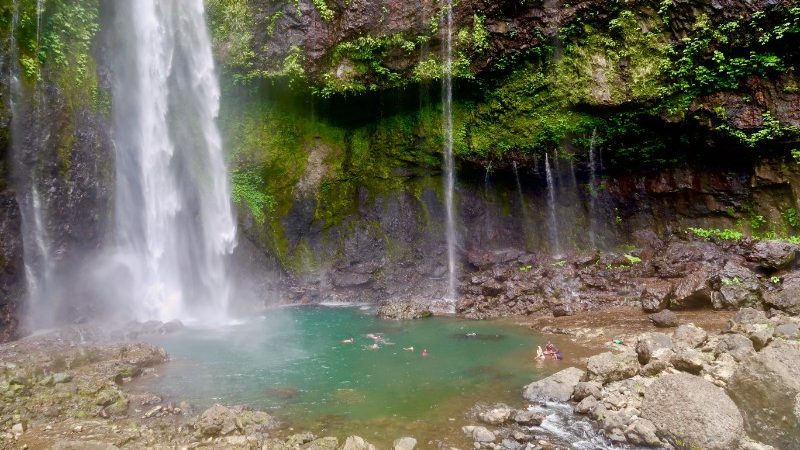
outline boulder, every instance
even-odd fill
[[[661,328],[667,328],[674,327],[678,325],[678,320],[677,316],[674,312],[665,309],[657,313],[649,315],[649,318],[656,327]]]
[[[653,332],[651,333],[646,333],[639,336],[636,346],[636,351],[640,364],[644,365],[648,363],[656,351],[662,349],[668,349],[672,347],[673,343],[671,338],[663,333]]]
[[[638,373],[640,367],[636,353],[631,350],[625,350],[621,352],[607,352],[588,358],[587,367],[588,379],[604,384],[633,377]]]
[[[598,405],[598,400],[593,396],[589,396],[580,401],[574,408],[575,412],[579,414],[590,414]]]
[[[641,417],[652,422],[664,439],[686,448],[701,448],[707,450],[724,450],[735,449],[744,435],[743,418],[736,405],[726,394],[724,390],[701,378],[684,373],[662,375],[645,389],[641,412]]]
[[[739,333],[748,337],[752,342],[756,350],[759,350],[765,346],[772,340],[774,329],[774,323],[768,319],[764,312],[750,308],[743,308],[737,312],[733,318],[729,320],[725,327],[725,332]]]
[[[278,425],[277,421],[270,415],[261,411],[252,411],[240,406],[232,407],[227,407],[217,404],[204,411],[193,423],[194,428],[200,435],[208,437],[223,436],[234,434],[244,434],[267,431],[276,428]]]
[[[673,295],[674,288],[672,283],[665,281],[656,279],[647,283],[640,297],[641,305],[644,312],[649,313],[653,313],[658,312],[664,309],[668,306]]]
[[[417,440],[412,437],[402,437],[397,439],[393,443],[393,450],[414,450],[417,444]]]
[[[302,447],[303,450],[336,450],[338,446],[338,439],[334,437],[322,437],[314,440],[307,444]]]
[[[778,448],[800,448],[800,342],[796,341],[777,340],[760,352],[752,354],[741,362],[730,381],[728,391],[743,413],[747,431],[750,437]]]
[[[217,436],[224,436],[232,433],[237,430],[236,417],[236,413],[229,408],[216,404],[203,412],[194,422],[194,427],[201,435],[210,437]]]
[[[524,387],[523,394],[524,398],[530,401],[556,401],[565,402],[569,400],[577,384],[584,376],[585,372],[575,367],[570,367],[548,377],[530,384]]]
[[[713,305],[712,304],[710,281],[713,277],[709,269],[703,267],[690,272],[683,278],[676,282],[675,287],[674,296],[670,303],[670,307],[676,309],[688,309]]]
[[[492,425],[498,426],[504,424],[510,420],[514,411],[509,407],[505,405],[498,405],[479,414],[479,419],[483,422]]]
[[[496,438],[495,434],[486,428],[481,426],[465,426],[461,429],[466,435],[474,441],[478,443],[487,443],[494,442]]]
[[[774,332],[774,337],[778,338],[791,339],[797,339],[800,335],[800,329],[797,324],[793,323],[785,323],[779,325],[775,327]]]
[[[720,274],[720,278],[719,295],[715,295],[712,302],[715,309],[735,309],[742,306],[760,304],[762,294],[761,290],[761,286],[758,280],[750,270],[729,260],[724,266]]]
[[[690,348],[682,348],[677,351],[673,357],[671,363],[675,369],[697,375],[701,372],[706,361],[697,350]]]
[[[721,337],[714,351],[715,357],[718,357],[724,353],[730,354],[736,361],[741,361],[756,351],[755,350],[752,341],[748,338],[740,334],[726,334]]]
[[[340,450],[376,450],[376,447],[368,442],[364,439],[358,436],[350,436],[346,438],[344,445],[343,445]]]
[[[764,294],[764,303],[779,310],[783,311],[791,315],[800,315],[800,274],[793,274],[790,276],[785,277],[779,289],[773,291],[769,291]]]
[[[580,382],[576,385],[572,395],[572,400],[579,402],[588,396],[593,396],[599,399],[602,388],[601,383],[589,381],[591,382]]]
[[[545,416],[543,414],[528,410],[520,410],[515,413],[513,419],[518,424],[525,426],[539,426],[545,420]]]
[[[412,320],[430,317],[433,314],[428,306],[418,302],[412,301],[408,301],[406,302],[392,302],[383,304],[378,308],[377,317],[381,319],[400,320]]]
[[[762,240],[755,243],[752,248],[752,251],[746,256],[748,260],[757,264],[758,268],[765,270],[781,270],[789,267],[796,259],[797,246],[787,242],[766,240]]]
[[[692,348],[696,348],[704,344],[708,338],[708,333],[704,330],[692,324],[686,324],[678,327],[674,333],[673,338],[677,346]]]
[[[657,430],[654,424],[649,420],[641,418],[637,418],[630,424],[629,424],[624,433],[627,441],[635,445],[658,447],[662,446],[663,444],[657,435]]]

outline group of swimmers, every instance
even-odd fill
[[[369,345],[363,346],[364,349],[372,350],[376,350],[380,349],[380,344],[389,345],[394,345],[394,343],[386,341],[381,332],[376,334],[370,333],[365,336],[373,341],[373,343]],[[339,341],[343,344],[353,344],[356,340],[352,337]],[[427,349],[423,349],[421,353],[421,357],[425,357],[429,356],[429,352]],[[404,347],[403,350],[410,352],[415,352],[415,347],[411,346],[412,347]]]
[[[548,341],[543,351],[542,346],[537,346],[537,359],[545,359],[549,357],[556,360],[562,360],[563,356],[558,348],[549,341]]]

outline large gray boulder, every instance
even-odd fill
[[[656,332],[642,334],[639,337],[635,348],[639,362],[643,365],[647,364],[650,360],[655,352],[661,349],[670,349],[673,345],[672,339],[664,333]]]
[[[524,387],[523,394],[524,398],[530,401],[556,401],[565,402],[569,400],[576,386],[584,376],[585,372],[577,368],[572,367],[563,370],[546,378],[532,383]]]
[[[768,305],[792,315],[800,315],[800,275],[793,275],[785,277],[782,283],[780,289],[773,291],[766,292],[764,295],[764,302]]]
[[[747,432],[754,439],[779,448],[800,448],[800,342],[796,341],[777,340],[761,351],[743,360],[734,373],[728,385],[728,391],[743,413]]]
[[[589,358],[587,365],[588,376],[589,380],[597,381],[603,384],[627,379],[637,375],[640,367],[637,355],[633,350],[625,350],[621,352],[606,352]]]
[[[642,405],[641,416],[654,424],[662,438],[683,448],[695,448],[707,450],[726,450],[735,449],[744,434],[743,418],[736,405],[722,389],[701,378],[684,373],[662,375],[645,389]]]

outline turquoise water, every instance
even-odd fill
[[[542,344],[542,339],[525,328],[498,322],[480,322],[441,318],[399,322],[378,320],[371,311],[356,308],[306,307],[275,310],[242,324],[214,330],[188,329],[176,334],[152,339],[154,343],[167,349],[173,360],[147,388],[175,400],[188,400],[201,409],[214,403],[243,404],[269,411],[291,426],[335,434],[358,433],[379,443],[385,436],[386,442],[404,434],[435,437],[444,433],[444,428],[460,429],[464,412],[478,400],[521,402],[520,391],[523,385],[561,368],[559,363],[536,367],[532,361],[536,346]],[[382,334],[383,340],[374,341],[368,334]],[[420,354],[424,348],[430,353],[426,358]],[[342,343],[351,337],[354,343]],[[369,348],[377,342],[378,349]]]

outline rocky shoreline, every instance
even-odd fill
[[[475,449],[513,450],[554,449],[582,445],[594,448],[656,447],[761,450],[788,448],[798,445],[800,378],[800,319],[775,311],[769,313],[745,307],[736,313],[708,312],[703,317],[679,311],[677,327],[656,329],[646,316],[631,309],[608,311],[609,321],[602,313],[522,320],[521,324],[596,348],[599,343],[612,349],[580,361],[553,375],[523,387],[521,409],[502,404],[480,404],[464,413],[462,435],[419,444],[419,448],[456,448],[464,437]],[[185,402],[171,403],[154,394],[136,392],[129,388],[134,380],[155,375],[155,368],[169,361],[165,351],[149,344],[114,342],[176,331],[181,325],[152,323],[130,326],[123,332],[109,333],[90,327],[74,327],[20,340],[0,346],[0,397],[0,447],[19,449],[209,448],[370,450],[376,447],[357,435],[341,439],[293,430],[268,413],[239,406],[216,405],[201,412]],[[397,439],[394,449],[411,450],[418,445],[413,437]],[[697,318],[707,329],[688,323]],[[637,321],[634,327],[624,319]]]

